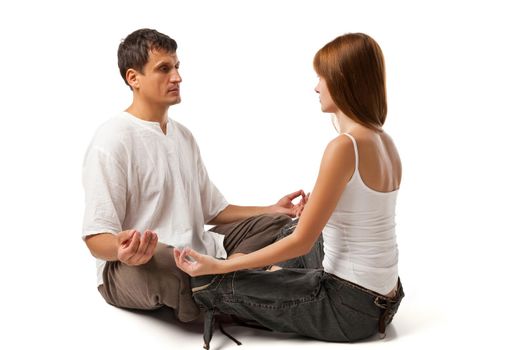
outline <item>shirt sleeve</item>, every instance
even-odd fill
[[[197,163],[198,167],[197,172],[198,170],[200,193],[203,215],[204,217],[204,222],[207,224],[229,205],[225,198],[209,178],[206,168],[201,157],[200,152],[197,147],[197,153],[198,159]]]
[[[126,209],[127,177],[126,173],[116,160],[108,153],[101,149],[94,147],[90,147],[87,152],[84,161],[82,178],[85,192],[85,208],[82,235],[83,240],[89,235],[107,232],[115,234],[122,231],[122,224],[124,220]]]

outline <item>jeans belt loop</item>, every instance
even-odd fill
[[[381,340],[385,337],[386,326],[388,323],[388,318],[391,317],[392,302],[389,300],[378,297],[377,296],[374,300],[374,304],[381,309],[380,316],[378,322],[378,330]]]

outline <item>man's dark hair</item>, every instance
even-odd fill
[[[168,36],[153,29],[144,28],[135,31],[128,35],[120,44],[118,50],[118,64],[121,75],[127,85],[130,86],[126,80],[126,71],[129,69],[134,69],[142,73],[145,66],[149,58],[150,51],[155,50],[164,51],[168,53],[174,53],[177,49],[177,45],[176,41]]]

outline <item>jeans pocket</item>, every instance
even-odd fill
[[[381,315],[380,309],[373,303],[373,296],[369,295],[355,286],[347,282],[327,274],[327,282],[329,295],[332,302],[334,313],[341,331],[350,342],[355,341],[369,337],[377,333],[378,327],[378,322]]]
[[[350,342],[355,341],[369,337],[377,333],[378,317],[366,311],[361,305],[351,302],[340,300],[337,303],[335,312],[339,323],[340,328]]]

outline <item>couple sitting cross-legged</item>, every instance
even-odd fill
[[[384,333],[404,296],[397,269],[398,255],[395,230],[395,205],[401,178],[401,163],[393,141],[383,130],[387,110],[383,56],[380,48],[371,37],[360,33],[342,35],[327,44],[314,56],[314,67],[319,77],[317,88],[322,111],[333,115],[339,134],[326,147],[315,186],[308,197],[302,190],[289,194],[271,206],[248,207],[229,204],[209,179],[194,138],[187,129],[167,116],[168,107],[180,102],[179,61],[174,40],[153,30],[143,29],[130,34],[119,46],[119,67],[123,78],[133,92],[133,103],[126,111],[107,122],[98,130],[86,154],[83,177],[86,196],[83,237],[91,252],[97,259],[98,289],[107,302],[115,306],[138,309],[172,308],[180,320],[187,322],[198,318],[204,309],[205,346],[209,347],[215,315],[224,314],[277,331],[291,332],[327,341],[353,341]],[[204,224],[218,225],[204,233]],[[292,201],[298,197],[302,198],[296,205]]]

